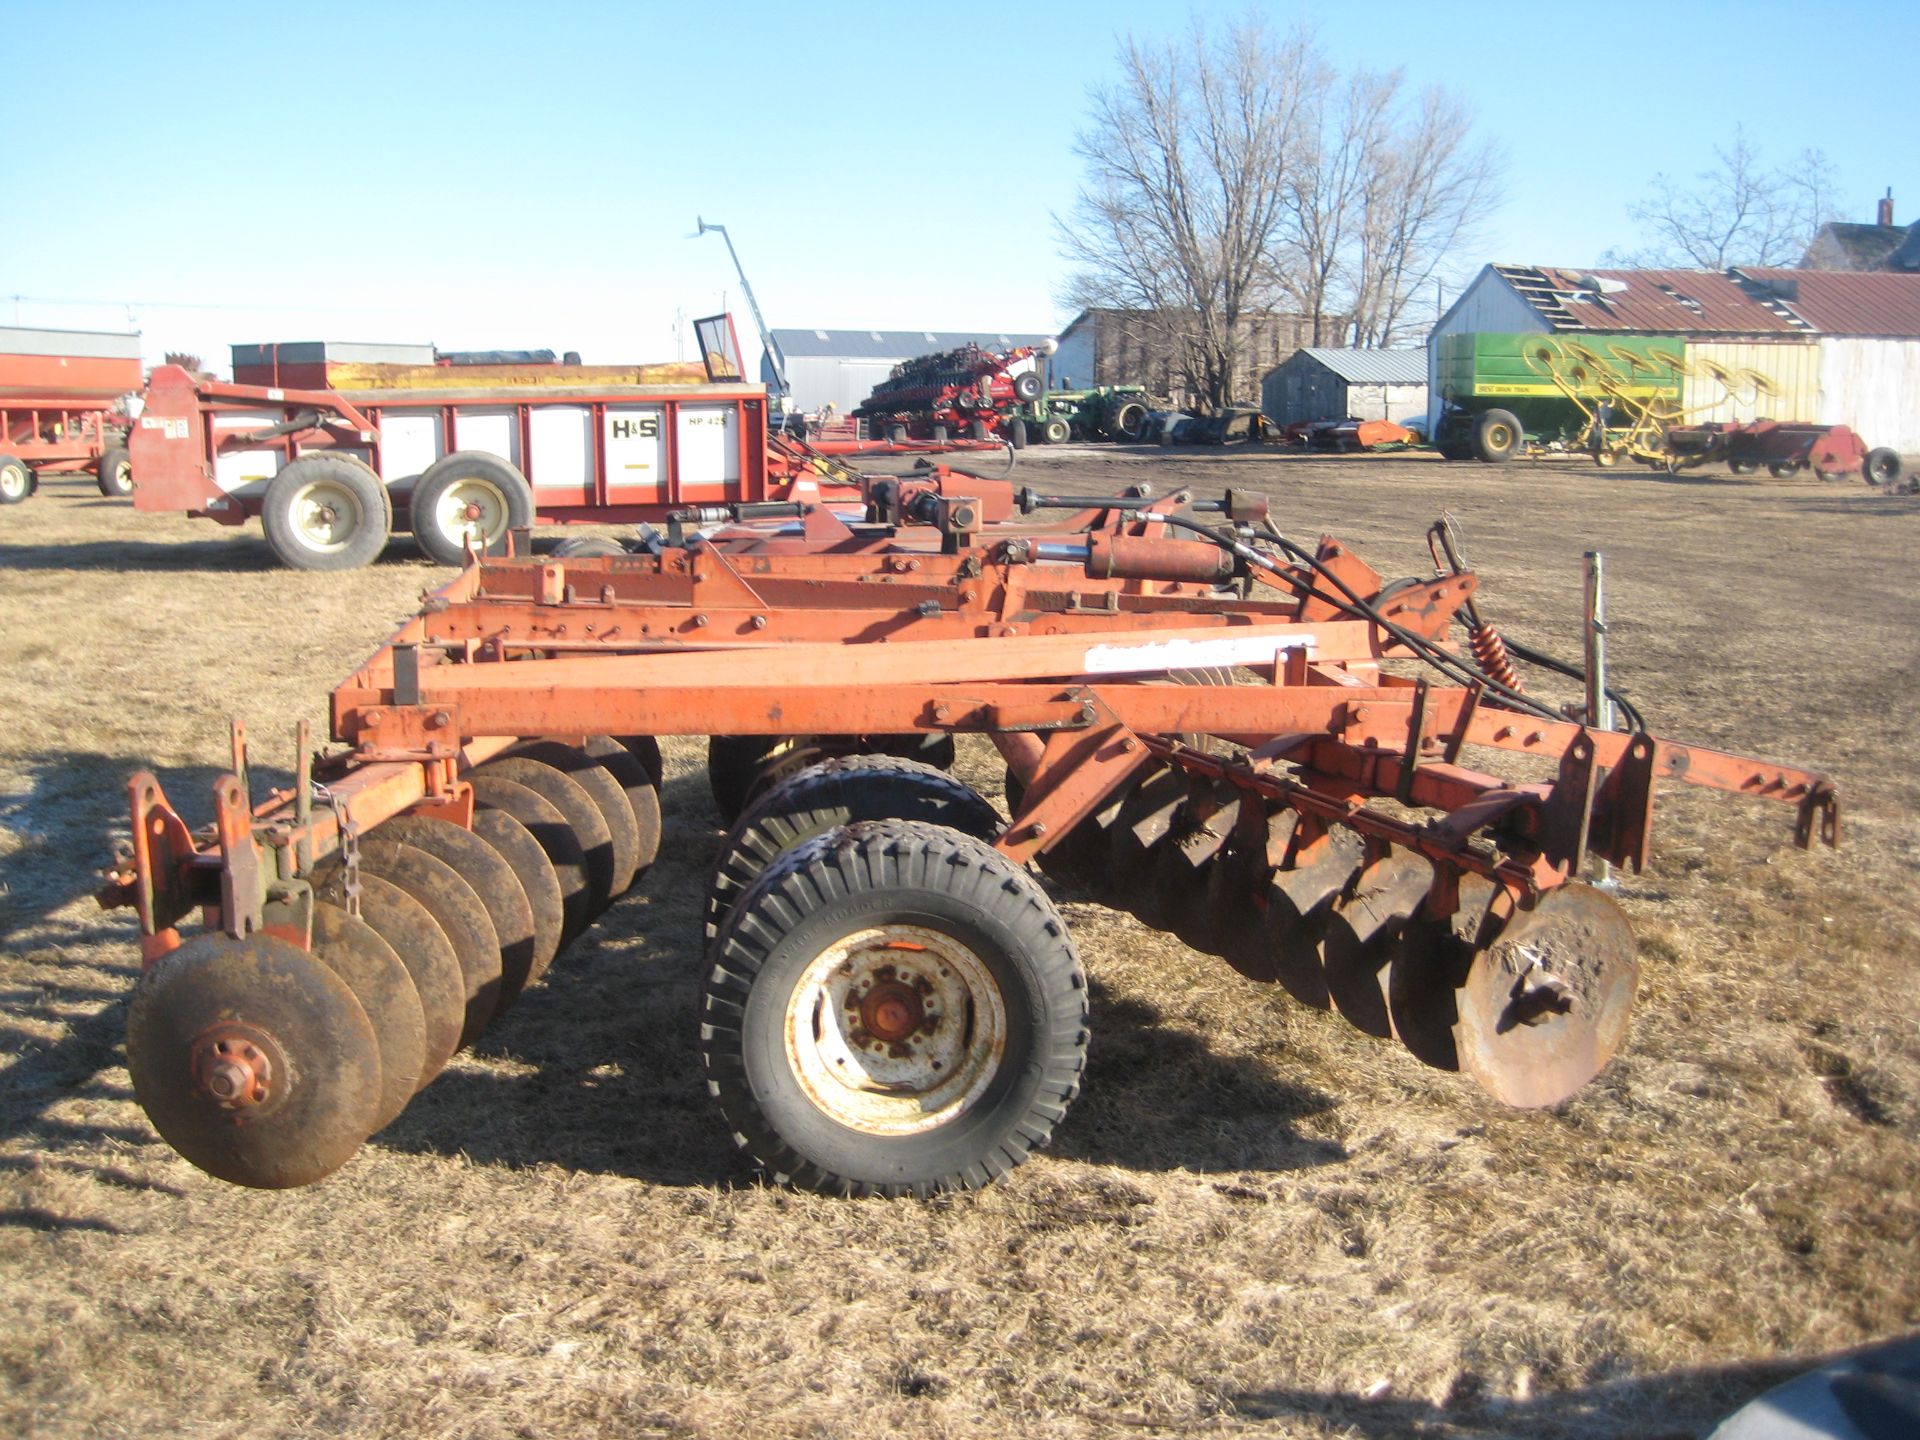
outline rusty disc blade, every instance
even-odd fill
[[[384,940],[406,969],[422,1009],[424,1057],[416,1092],[437,1075],[457,1050],[465,1018],[465,981],[452,946],[428,912],[404,890],[374,874],[361,874],[361,918]],[[340,867],[330,864],[312,877],[316,899],[345,910],[346,900]]]
[[[612,837],[598,804],[577,781],[551,766],[532,760],[510,756],[491,761],[474,772],[476,776],[505,779],[534,791],[560,812],[581,846],[585,863],[588,917],[597,916],[612,901],[616,871]]]
[[[508,865],[530,908],[533,940],[527,976],[521,988],[539,981],[553,960],[561,943],[565,914],[562,892],[551,862],[531,832],[507,811],[477,807],[473,818],[473,833],[488,843]],[[503,949],[503,985],[506,979]]]
[[[1393,1034],[1387,999],[1388,969],[1402,925],[1420,906],[1432,882],[1431,866],[1415,855],[1397,849],[1361,874],[1352,890],[1333,903],[1320,951],[1329,995],[1341,1016],[1366,1034],[1388,1039]]]
[[[372,1025],[381,1057],[382,1099],[371,1133],[377,1133],[398,1117],[419,1086],[425,1065],[426,1047],[424,1012],[407,970],[389,945],[364,921],[326,902],[317,902],[313,911],[313,953],[348,985]]]
[[[1150,765],[1144,778],[1128,792],[1109,835],[1105,864],[1099,877],[1101,900],[1112,908],[1128,910],[1152,928],[1164,928],[1164,919],[1154,901],[1154,888],[1151,882],[1156,850],[1170,840],[1176,813],[1187,798],[1187,785],[1181,773],[1162,766]]]
[[[615,780],[625,793],[638,835],[638,871],[643,874],[657,857],[663,829],[659,795],[659,754],[657,744],[653,744],[651,769],[646,761],[611,736],[588,736],[583,747]]]
[[[1421,910],[1398,927],[1388,965],[1387,992],[1389,1015],[1395,1035],[1415,1058],[1432,1067],[1452,1071],[1458,1070],[1456,990],[1465,982],[1486,927],[1494,924],[1489,908],[1498,888],[1483,877],[1465,873],[1459,880],[1459,908],[1453,915],[1437,920]]]
[[[1327,835],[1319,853],[1310,863],[1272,872],[1267,890],[1266,929],[1273,975],[1295,999],[1314,1008],[1329,1009],[1332,1005],[1321,949],[1334,901],[1342,894],[1360,866],[1364,846],[1353,832],[1336,828]]]
[[[611,737],[638,761],[650,777],[652,787],[657,792],[662,786],[664,779],[664,767],[657,738],[650,736]]]
[[[1234,832],[1207,873],[1206,902],[1215,913],[1220,955],[1243,977],[1261,983],[1274,983],[1279,979],[1266,929],[1266,898],[1273,870],[1272,855],[1284,853],[1297,819],[1297,812],[1285,808],[1272,811],[1266,817],[1263,834],[1250,838]]]
[[[502,988],[501,945],[482,901],[452,867],[412,845],[382,837],[377,829],[360,842],[361,870],[388,880],[407,892],[425,908],[451,944],[463,976],[464,1015],[460,1043],[462,1047],[472,1044],[498,1009]]]
[[[1126,793],[1123,788],[1119,795],[1109,797],[1106,803],[1037,856],[1037,863],[1044,874],[1061,884],[1088,891],[1096,889],[1096,878],[1104,862],[1108,837]],[[1017,814],[1024,798],[1026,788],[1014,770],[1009,766],[1005,771],[1004,790],[1009,810]]]
[[[412,845],[447,864],[469,884],[487,911],[500,945],[501,973],[497,1016],[509,1008],[529,980],[536,952],[532,907],[514,870],[496,848],[479,835],[451,822],[427,815],[409,814],[396,817],[379,827],[378,836]]]
[[[225,1181],[257,1188],[280,1189],[313,1183],[345,1165],[375,1126],[381,1108],[381,1057],[372,1025],[345,981],[312,955],[285,941],[258,933],[240,941],[224,935],[198,935],[153,966],[142,978],[128,1011],[128,1065],[137,1097],[161,1136],[192,1164]]]
[[[1230,913],[1209,902],[1210,875],[1224,853],[1238,815],[1240,801],[1233,787],[1222,782],[1190,793],[1189,802],[1176,819],[1175,835],[1155,860],[1152,877],[1155,910],[1165,918],[1165,928],[1194,950],[1208,954],[1222,954]]]
[[[594,803],[609,833],[612,859],[609,896],[616,897],[629,889],[639,868],[640,834],[627,794],[606,767],[583,750],[551,740],[537,740],[516,747],[508,759],[525,759],[549,766],[580,786]]]
[[[1490,946],[1480,951],[1456,997],[1458,1020],[1455,1032],[1461,1066],[1496,1099],[1521,1108],[1549,1106],[1569,1098],[1604,1068],[1624,1039],[1638,978],[1634,939],[1626,916],[1610,898],[1577,881],[1550,890],[1529,909],[1517,912]]]
[[[511,780],[477,773],[470,777],[477,803],[485,809],[506,813],[528,830],[544,854],[559,887],[564,910],[560,944],[564,945],[582,933],[591,921],[585,856],[581,844],[562,812],[537,793]]]

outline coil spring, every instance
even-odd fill
[[[1470,636],[1470,648],[1479,667],[1495,682],[1513,691],[1524,692],[1524,686],[1510,658],[1505,641],[1493,624],[1483,623],[1473,629]]]

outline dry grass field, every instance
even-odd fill
[[[1521,1113],[1086,900],[1060,896],[1093,979],[1093,1047],[1084,1095],[1048,1151],[991,1191],[924,1202],[839,1202],[764,1188],[736,1154],[698,1071],[695,1016],[700,898],[718,837],[694,739],[666,745],[669,840],[656,867],[527,997],[336,1177],[300,1193],[247,1193],[202,1176],[158,1141],[131,1097],[120,1041],[137,966],[132,920],[90,899],[134,769],[149,765],[198,819],[236,712],[283,783],[298,718],[324,722],[326,693],[442,576],[401,545],[368,571],[323,577],[276,570],[257,531],[140,514],[64,480],[0,517],[0,1433],[23,1436],[922,1436],[1696,1436],[1764,1386],[1836,1350],[1920,1325],[1920,770],[1904,746],[1920,712],[1920,501],[1850,485],[1655,476],[1643,470],[1080,450],[1031,457],[1017,479],[1097,493],[1124,484],[1263,487],[1290,535],[1338,534],[1389,575],[1424,572],[1423,527],[1445,507],[1462,521],[1488,614],[1524,641],[1575,654],[1583,549],[1607,553],[1616,673],[1660,733],[1831,770],[1848,807],[1841,851],[1795,851],[1788,807],[1665,789],[1652,868],[1622,886],[1643,961],[1635,1028],[1609,1071],[1557,1111]],[[961,773],[998,799],[998,763],[969,747]]]

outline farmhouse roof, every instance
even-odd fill
[[[1349,383],[1372,384],[1426,384],[1428,377],[1426,348],[1394,349],[1373,349],[1318,347],[1305,347],[1296,353],[1309,357]]]
[[[1800,264],[1807,266],[1811,258],[1825,250],[1837,251],[1843,263],[1840,268],[1857,271],[1873,271],[1887,265],[1891,256],[1910,236],[1911,227],[1847,222],[1830,222],[1820,227]]]

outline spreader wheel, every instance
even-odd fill
[[[589,906],[585,852],[563,813],[537,793],[500,776],[476,774],[469,777],[479,806],[507,814],[527,830],[541,849],[554,876],[562,904],[562,924],[559,945],[563,946],[583,932],[594,916]]]
[[[32,469],[23,461],[12,455],[0,454],[0,504],[15,504],[23,501],[33,494],[36,488],[36,478]]]
[[[127,498],[133,494],[132,466],[129,452],[122,446],[112,446],[103,451],[96,465],[96,479],[99,492],[107,498]]]
[[[722,845],[706,894],[706,939],[713,941],[734,903],[775,859],[791,848],[827,830],[861,821],[908,820],[946,826],[991,843],[1005,823],[991,805],[971,788],[935,767],[886,756],[857,756],[820,762],[770,788],[737,820]]]
[[[346,456],[314,453],[301,456],[283,467],[270,481],[262,501],[262,525],[269,544],[277,557],[290,568],[311,571],[336,571],[362,567],[383,553],[389,534],[389,498],[378,476],[363,463]]]
[[[346,982],[313,956],[286,941],[259,933],[242,940],[212,933],[191,939],[148,971],[133,996],[127,1024],[128,1066],[137,1098],[165,1141],[200,1169],[230,1183],[280,1190],[319,1181],[349,1160],[380,1119],[382,1088],[380,1052],[372,1025]]]
[[[1547,1107],[1569,1098],[1604,1068],[1624,1039],[1638,978],[1634,938],[1623,912],[1611,899],[1583,883],[1568,883],[1545,893],[1531,909],[1518,912],[1489,947],[1479,952],[1456,998],[1459,1017],[1455,1032],[1461,1066],[1495,1098],[1515,1107]]]
[[[423,1066],[416,1092],[438,1074],[459,1047],[465,1016],[465,981],[452,946],[426,909],[399,887],[373,874],[361,875],[361,917],[405,965],[422,1009],[424,1036]],[[346,902],[342,871],[335,865],[313,876],[315,899],[344,910]]]
[[[500,945],[500,986],[495,1018],[510,1008],[532,976],[537,948],[532,905],[513,867],[489,840],[455,823],[424,814],[404,814],[382,824],[377,835],[418,849],[446,864],[469,885],[486,910]]]
[[[361,873],[386,879],[406,892],[423,906],[451,945],[462,973],[464,1014],[459,1045],[470,1046],[500,1007],[502,962],[500,942],[481,900],[455,870],[425,851],[399,841],[381,838],[377,830],[361,842]]]
[[[505,554],[509,532],[530,527],[534,521],[534,504],[530,485],[510,461],[481,451],[455,451],[434,462],[417,480],[411,497],[411,526],[420,549],[431,559],[443,565],[462,565],[468,545],[482,555]]]
[[[477,806],[473,822],[474,833],[489,843],[509,865],[531,909],[534,939],[531,965],[522,989],[537,982],[549,968],[561,945],[565,921],[565,905],[556,869],[530,829],[506,810]],[[503,985],[506,978],[503,958]]]
[[[583,747],[614,779],[624,791],[634,823],[638,843],[636,880],[657,858],[663,827],[659,796],[659,775],[657,769],[649,769],[642,756],[612,736],[589,736]],[[652,753],[656,767],[660,761],[656,744]],[[650,742],[650,737],[636,737]]]
[[[1327,1009],[1333,1005],[1321,951],[1334,902],[1344,893],[1362,863],[1364,846],[1358,836],[1348,829],[1334,828],[1325,836],[1319,850],[1308,862],[1272,871],[1267,892],[1266,929],[1273,975],[1295,999],[1314,1008]]]
[[[407,970],[390,946],[364,921],[330,904],[316,903],[313,914],[313,953],[349,986],[373,1028],[380,1055],[382,1081],[381,1102],[371,1133],[376,1133],[396,1119],[422,1083],[426,1052],[425,1025],[422,1007]]]
[[[509,756],[488,762],[474,771],[475,776],[506,779],[535,792],[560,812],[582,848],[585,867],[587,919],[599,914],[611,902],[619,874],[613,839],[600,804],[578,781],[549,764],[523,757]]]
[[[717,941],[703,996],[702,1053],[709,1082],[740,1142],[778,1180],[829,1194],[920,1194],[988,1185],[1045,1143],[1077,1094],[1087,1046],[1086,980],[1062,921],[1035,881],[981,842],[939,826],[879,821],[826,832],[785,853],[744,893]]]

